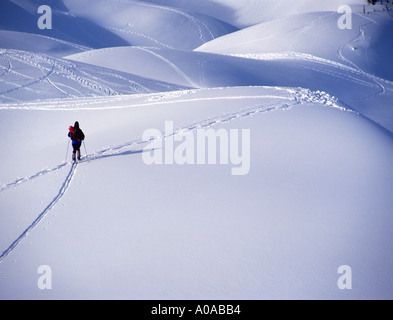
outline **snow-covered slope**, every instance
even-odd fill
[[[23,51],[38,52],[36,53],[44,52],[49,55],[56,57],[61,57],[90,50],[91,48],[83,46],[66,41],[42,35],[27,33],[11,31],[0,30],[0,48],[5,49],[11,49]]]
[[[38,34],[94,48],[100,48],[125,45],[141,45],[182,49],[193,49],[208,41],[232,32],[238,29],[226,23],[202,14],[150,4],[142,1],[118,1],[90,0],[79,1],[69,0],[54,1],[51,5],[53,14],[53,30],[40,30],[37,26],[37,21],[40,15],[36,13],[39,6],[48,3],[40,0],[5,0],[0,5],[0,28],[7,30]],[[16,49],[10,40],[7,48]]]
[[[131,45],[138,46],[149,46],[182,49],[193,49],[205,43],[228,33],[235,32],[236,28],[228,24],[213,18],[204,15],[177,9],[147,3],[143,1],[124,1],[84,0],[82,3],[78,0],[65,0],[64,3],[73,15],[84,18],[111,32]]]
[[[180,8],[190,8],[195,11],[214,16],[219,19],[242,28],[260,23],[295,14],[323,11],[337,11],[340,6],[351,4],[363,4],[364,0],[332,0],[326,1],[304,0],[300,1],[286,0],[275,1],[265,0],[175,0],[145,0],[148,2],[172,6]]]
[[[57,98],[118,95],[120,94],[143,93],[175,90],[185,87],[157,81],[155,81],[132,75],[103,68],[86,65],[52,57],[45,55],[22,51],[12,50],[4,50],[0,49],[0,103],[16,102]]]
[[[53,30],[39,30],[37,8],[47,0],[5,0],[0,2],[0,121],[2,148],[0,159],[0,299],[357,299],[393,299],[392,281],[393,177],[393,72],[390,60],[392,13],[379,4],[362,13],[363,0],[300,1],[204,0],[52,0]],[[78,120],[86,135],[80,163],[72,164],[68,127]],[[338,6],[353,3],[353,29],[338,29]],[[341,284],[352,285],[352,290],[342,290]],[[41,284],[52,285],[50,290],[43,290]],[[42,274],[42,265],[51,272]]]
[[[245,55],[249,57],[255,57],[259,54],[266,53],[288,53],[293,52],[307,54],[348,65],[389,80],[393,81],[393,61],[386,54],[393,51],[393,42],[390,37],[393,30],[393,22],[392,15],[382,10],[382,6],[377,6],[379,11],[364,15],[359,8],[354,9],[352,21],[352,29],[343,30],[337,27],[337,22],[342,15],[336,12],[320,12],[296,15],[260,24],[220,38],[207,43],[200,47],[197,51],[231,55]]]
[[[52,9],[52,29],[46,29],[42,30],[38,27],[37,22],[41,15],[37,13],[40,5],[48,5],[48,2],[43,0],[5,0],[0,2],[0,28],[4,30],[35,34],[73,43],[76,45],[80,45],[93,48],[99,48],[111,46],[128,45],[128,42],[116,36],[111,32],[86,19],[70,14],[68,9],[64,5],[62,0],[57,0],[51,1],[50,6]],[[23,49],[29,51],[37,45],[27,42]],[[6,48],[17,49],[12,40],[7,43]],[[45,46],[42,46],[39,52],[44,53]]]
[[[54,298],[217,299],[311,298],[391,298],[391,260],[388,256],[392,249],[391,232],[392,224],[391,207],[393,139],[391,135],[358,114],[341,109],[331,98],[306,91],[268,88],[234,88],[129,97],[111,101],[85,100],[83,107],[70,100],[69,111],[62,109],[42,110],[45,104],[22,105],[18,110],[1,110],[2,127],[13,127],[18,135],[28,134],[30,143],[23,139],[23,145],[6,144],[8,155],[15,163],[6,177],[7,184],[0,189],[2,219],[1,230],[1,247],[6,253],[1,263],[1,298]],[[235,130],[250,129],[252,134],[251,174],[241,177],[231,177],[231,165],[159,165],[147,166],[142,159],[146,143],[141,136],[146,128],[162,129],[166,119],[174,120],[174,134],[189,132],[196,134],[196,128]],[[77,117],[89,135],[87,142],[90,158],[73,169],[61,159],[66,143],[63,126]],[[346,263],[357,273],[353,291],[340,291],[337,286],[337,268]],[[53,290],[39,291],[35,280],[37,267],[44,264],[51,266],[53,273]],[[27,147],[31,151],[23,166],[16,159],[23,156],[20,150]],[[43,145],[38,128],[44,128],[52,134]]]
[[[390,102],[393,98],[393,83],[367,73],[354,67],[306,54],[282,54],[260,55],[256,57],[259,59],[244,57],[233,57],[195,52],[191,52],[167,49],[125,47],[90,51],[66,57],[72,60],[123,71],[149,78],[185,86],[197,87],[256,86],[286,86],[307,88],[328,92],[385,127],[393,131],[393,110]],[[132,63],[139,60],[139,64]],[[373,108],[369,109],[372,102]]]

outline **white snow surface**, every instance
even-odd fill
[[[279,299],[392,299],[393,201],[393,66],[391,59],[392,12],[380,5],[366,6],[367,14],[362,13],[363,1],[331,1],[167,0],[134,1],[130,0],[53,0],[53,30],[39,30],[37,8],[45,2],[38,0],[7,0],[0,3],[0,120],[2,144],[0,161],[0,299],[198,299],[202,300]],[[232,134],[250,132],[250,171],[242,176],[231,175],[236,164],[145,164],[147,155],[171,153],[169,141],[195,137],[203,130]],[[67,128],[78,120],[86,135],[82,161],[73,166]],[[337,8],[348,3],[353,9],[353,29],[339,30]],[[51,290],[42,290],[41,265],[50,267]],[[351,290],[341,290],[342,276],[351,277]],[[159,136],[145,135],[149,128],[163,133]],[[341,266],[350,267],[352,274],[338,272]],[[184,157],[190,151],[176,150]],[[174,124],[168,133],[167,121]]]
[[[147,0],[147,2],[169,5],[173,7],[190,9],[194,11],[207,14],[242,28],[268,21],[273,20],[291,15],[313,12],[324,11],[336,11],[340,6],[347,5],[364,4],[363,0],[332,0],[326,1],[304,0],[300,1],[286,0],[275,1],[263,0]]]

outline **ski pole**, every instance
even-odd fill
[[[85,142],[84,141],[83,139],[84,150],[85,149],[86,156],[88,159],[88,155]]]
[[[65,162],[67,162],[68,152],[69,150],[70,140],[68,140],[67,150],[65,160]]]

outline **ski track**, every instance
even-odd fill
[[[179,75],[189,83],[192,87],[197,88],[202,88],[197,84],[189,77],[178,67],[173,63],[161,55],[146,48],[140,47],[138,49],[149,53],[153,55],[159,59],[163,61],[167,64]]]
[[[364,40],[365,34],[365,29],[368,25],[375,24],[377,23],[373,20],[368,18],[366,18],[369,22],[360,26],[359,29],[359,34],[353,39],[339,48],[338,47],[337,53],[341,60],[348,64],[352,66],[362,74],[371,80],[374,81],[381,90],[364,98],[364,100],[367,100],[379,95],[385,94],[386,90],[385,86],[380,82],[376,76],[371,75],[358,66],[353,62],[344,56],[343,51],[346,46],[350,44],[355,43],[361,40]],[[362,15],[356,14],[359,16],[363,17]]]
[[[4,71],[0,76],[1,77],[2,77],[7,74],[11,72],[12,68],[12,64],[8,56],[7,56],[2,53],[1,52],[1,56],[6,60],[7,66],[6,68],[2,67],[4,70]]]
[[[290,105],[297,105],[306,102],[314,102],[319,103],[328,107],[335,108],[344,111],[357,113],[357,112],[343,106],[335,98],[324,92],[314,92],[308,89],[302,89],[282,89],[290,93],[291,97],[269,95],[247,96],[233,96],[187,99],[164,101],[166,96],[162,97],[157,102],[154,97],[150,102],[135,104],[131,106],[105,107],[100,108],[90,107],[69,108],[60,106],[59,108],[23,107],[18,108],[10,107],[5,109],[14,110],[47,111],[56,111],[97,110],[124,109],[145,106],[172,104],[181,104],[193,102],[209,101],[230,100],[261,99],[272,99],[287,100],[291,102],[283,105],[286,110]],[[219,117],[193,124],[190,126],[179,129],[172,134],[176,134],[185,130],[191,130],[195,128],[205,128],[207,122],[211,125],[222,123],[230,122],[235,119],[244,118],[252,114],[261,113],[266,113],[266,107],[259,107],[251,108]],[[28,177],[20,177],[13,181],[0,187],[0,193],[27,182],[30,182],[42,176],[62,169],[70,163],[63,163],[52,168],[43,170]],[[151,140],[146,141],[138,139],[121,145],[117,147],[113,147],[105,149],[88,156],[88,160],[96,160],[112,151],[116,151],[110,155],[118,154],[118,150],[141,144],[150,142]],[[175,98],[181,96],[182,91],[180,91],[171,98]],[[107,99],[99,102],[111,102]],[[283,106],[281,103],[275,110]],[[270,107],[268,111],[272,111]]]
[[[313,28],[317,23],[317,22],[321,21],[325,18],[336,14],[335,12],[332,12],[319,17],[310,22],[310,24],[297,29],[303,29],[295,38],[291,45],[290,44],[291,51],[295,51],[294,48],[295,47],[297,43],[305,33]]]
[[[379,77],[368,73],[356,66],[352,65],[352,66],[338,62],[308,54],[304,53],[294,52],[288,51],[290,52],[275,53],[241,54],[230,54],[229,56],[237,57],[241,58],[259,60],[295,60],[312,62],[320,64],[326,66],[330,67],[334,67],[346,73],[350,73],[356,76],[364,76],[373,82],[379,81],[384,83],[388,85],[393,85],[393,82]]]
[[[150,82],[146,79],[138,76],[127,78],[119,72],[111,72],[110,69],[100,68],[96,68],[92,66],[75,64],[68,60],[54,58],[44,55],[35,53],[23,52],[9,49],[5,50],[0,49],[0,58],[2,58],[2,64],[0,67],[0,86],[4,85],[0,94],[1,100],[4,102],[13,101],[22,102],[25,101],[13,98],[8,94],[24,90],[39,95],[40,91],[34,86],[45,81],[52,87],[58,92],[60,93],[59,97],[66,98],[104,96],[113,96],[123,94],[143,94],[150,93],[155,89],[149,89],[146,85]],[[163,82],[157,82],[163,91],[177,90],[187,87]],[[5,79],[8,73],[17,76]],[[17,71],[28,69],[25,75]],[[56,80],[58,78],[64,78],[64,82]],[[101,74],[102,78],[98,78]],[[25,68],[26,65],[30,67]]]
[[[30,87],[33,85],[41,82],[47,80],[50,75],[53,74],[54,70],[54,64],[51,69],[50,69],[48,73],[44,73],[43,68],[39,66],[37,67],[43,75],[43,76],[38,78],[34,78],[24,75],[21,74],[11,69],[10,72],[20,75],[33,80],[32,82],[21,85],[19,85],[15,88],[12,88],[2,92],[0,92],[0,95],[3,95],[8,94],[12,92],[17,91],[21,89]]]
[[[267,106],[256,106],[232,113],[203,120],[175,130],[168,134],[150,138],[146,140],[140,138],[115,146],[106,148],[86,156],[79,164],[73,163],[57,195],[37,217],[11,244],[0,256],[0,264],[11,254],[61,200],[67,192],[77,172],[78,165],[88,162],[119,155],[130,154],[134,149],[157,139],[166,139],[179,134],[199,129],[206,129],[217,125],[230,123],[237,120],[246,119],[257,115],[280,110],[288,110],[299,104],[314,102],[330,108],[334,108],[344,111],[358,113],[340,105],[336,99],[323,92],[313,92],[307,89],[280,89],[287,91],[291,96],[234,96],[171,100],[163,101],[168,95],[157,101],[153,98],[142,103],[137,103],[129,106],[99,107],[89,106],[74,108],[60,106],[50,107],[34,106],[34,104],[11,107],[4,105],[0,105],[0,110],[66,110],[70,111],[81,110],[126,108],[162,104],[186,103],[186,102],[234,99],[242,100],[264,98],[283,100],[290,100],[286,103],[281,102]],[[100,79],[82,70],[82,74],[88,76],[92,80],[79,76],[74,71],[75,67],[72,63],[60,65],[59,61],[45,56],[22,54],[16,51],[12,51],[12,59],[23,64],[34,66],[42,73],[41,77],[35,78],[15,71],[8,52],[0,50],[0,57],[5,60],[5,65],[1,67],[0,77],[13,73],[31,81],[22,85],[11,82],[7,83],[17,86],[0,93],[1,96],[22,89],[26,89],[35,84],[46,81],[57,90],[63,94],[73,97],[73,95],[66,92],[49,78],[53,73],[58,73],[86,88],[99,93],[118,95],[116,91],[109,87],[104,87],[94,82]],[[345,78],[369,87],[380,87],[379,91],[365,98],[365,100],[386,93],[387,89],[384,84],[391,86],[393,82],[377,77],[366,72],[349,59],[345,57],[343,51],[349,45],[364,40],[366,27],[376,22],[370,18],[364,17],[369,21],[359,27],[359,33],[356,37],[337,49],[337,53],[343,64],[305,54],[300,54],[293,52],[275,55],[273,59],[289,59],[312,61],[324,65],[333,66],[344,72]],[[184,17],[189,20],[196,26],[202,44],[207,41],[202,29],[206,29],[211,41],[215,37],[206,24],[187,13],[173,8],[138,2],[137,5],[159,8]],[[51,173],[61,170],[70,165],[66,162],[49,169],[42,170],[29,177],[19,178],[7,184],[0,186],[1,193]],[[196,88],[201,88],[179,68],[169,60],[155,52],[141,46],[139,49],[147,52],[162,60],[186,81]],[[130,33],[147,39],[157,44],[168,48],[172,47],[144,34],[107,26],[107,28],[114,31]],[[324,16],[311,22],[294,40],[291,46],[292,50],[298,41],[305,32],[314,26],[316,22],[324,18]],[[128,81],[136,91],[143,92],[149,91],[147,88],[133,81]],[[342,78],[344,76],[336,72],[323,70],[323,72]],[[361,75],[370,82],[355,77]],[[104,100],[96,100],[101,103],[105,101],[115,101],[110,99]],[[259,59],[264,59],[263,55],[255,55]],[[48,67],[41,65],[38,61],[48,64]],[[249,55],[232,55],[253,58]],[[65,44],[70,45],[67,41],[58,41]],[[116,0],[119,2],[130,3],[124,0]],[[355,76],[349,76],[347,71]],[[82,50],[84,47],[76,47]],[[314,67],[305,67],[310,69]]]
[[[136,35],[136,36],[144,38],[152,42],[156,45],[158,44],[159,46],[164,47],[170,49],[175,49],[175,48],[158,40],[151,37],[145,34],[133,31],[123,29],[107,25],[107,26],[104,27],[108,29],[109,30],[113,30],[111,31],[119,32],[123,33]]]
[[[15,250],[15,249],[23,240],[39,223],[56,205],[63,197],[66,193],[76,173],[77,165],[73,164],[68,175],[67,176],[58,194],[52,201],[45,209],[44,211],[39,214],[39,215],[27,229],[25,229],[23,233],[0,255],[0,263],[10,254]]]
[[[46,81],[54,88],[58,91],[66,96],[72,97],[73,96],[69,94],[58,87],[55,83],[50,80],[49,76],[55,72],[55,68],[53,64],[51,71],[50,69],[50,71],[47,75],[45,74],[43,69],[47,69],[43,67],[41,67],[39,68],[41,72],[45,78]]]
[[[89,155],[77,164],[71,162],[71,169],[57,195],[45,209],[33,222],[0,256],[0,263],[16,249],[16,248],[59,202],[63,198],[70,186],[76,174],[77,166],[84,163],[98,160],[110,157],[136,153],[135,147],[141,148],[141,146],[157,139],[166,139],[179,134],[199,129],[206,129],[217,125],[230,123],[234,121],[253,117],[257,115],[275,111],[286,110],[292,109],[294,106],[312,102],[320,104],[330,108],[335,108],[342,111],[355,112],[340,105],[337,99],[324,92],[313,92],[308,89],[289,89],[275,88],[278,90],[285,90],[290,96],[276,96],[272,95],[256,96],[251,96],[251,98],[265,98],[281,100],[288,100],[288,102],[280,102],[266,106],[256,106],[247,108],[240,111],[231,113],[224,115],[206,119],[181,128],[179,128],[168,134],[163,134],[158,137],[151,137],[146,140],[139,138],[117,146],[109,147]],[[70,163],[63,163],[53,168],[43,170],[29,177],[19,178],[5,185],[0,188],[0,193],[15,187],[19,186],[24,183],[33,181],[37,178],[62,169],[70,164]],[[174,100],[170,101],[152,101],[146,104],[152,105],[178,102],[181,100]],[[216,98],[223,100],[223,98],[238,99],[244,100],[244,96],[238,96],[234,97],[222,97]],[[183,99],[181,102],[187,101],[190,102],[204,100],[202,99]],[[179,92],[173,96],[175,98],[182,94]]]
[[[85,88],[94,92],[105,95],[110,94],[117,94],[117,92],[110,87],[104,87],[99,84],[94,82],[94,79],[90,79],[77,75],[75,71],[76,65],[64,60],[58,60],[42,55],[31,53],[24,53],[14,50],[8,50],[2,54],[9,59],[11,58],[23,64],[32,66],[42,72],[42,71],[46,69],[50,71],[39,78],[34,78],[27,75],[21,74],[11,69],[11,72],[28,79],[32,79],[32,82],[17,86],[16,88],[12,88],[0,93],[2,95],[15,91],[26,88],[46,80],[58,90],[61,92],[63,91],[60,89],[49,80],[49,76],[53,74],[59,74]],[[92,74],[85,73],[88,77],[93,78]],[[48,69],[43,65],[48,64]],[[12,57],[8,57],[11,53]]]
[[[295,52],[285,52],[283,53],[272,53],[250,54],[230,54],[229,56],[248,59],[261,60],[294,60],[294,63],[302,61],[312,62],[322,66],[332,67],[335,68],[331,70],[298,64],[296,66],[303,69],[311,70],[327,74],[344,80],[353,82],[371,88],[384,88],[376,93],[362,99],[368,99],[373,96],[379,95],[384,93],[388,90],[393,91],[393,82],[368,73],[355,65],[355,64],[350,65],[307,54]]]
[[[114,73],[114,74],[110,75],[118,79],[128,82],[131,87],[135,90],[135,92],[143,94],[144,93],[149,93],[152,91],[151,90],[144,86],[136,82],[129,79],[127,79],[119,74]],[[82,70],[80,72],[85,75],[89,77],[94,79],[95,81],[99,81],[102,83],[106,83],[110,86],[111,82],[104,79],[101,79],[97,77]],[[117,92],[112,89],[108,86],[109,90],[106,94],[107,95],[119,95],[121,94]],[[100,72],[101,74],[104,72]]]
[[[213,33],[207,25],[198,19],[191,15],[183,11],[173,8],[156,4],[151,4],[144,2],[137,2],[136,4],[141,6],[157,8],[174,13],[175,14],[180,15],[184,17],[193,23],[196,27],[198,29],[199,37],[202,43],[215,39]],[[206,40],[204,36],[202,28],[205,28],[211,38]],[[127,1],[121,0],[116,0],[119,2],[123,2],[127,3]]]
[[[159,9],[164,11],[168,11],[177,15],[181,15],[190,21],[196,26],[199,37],[202,45],[207,42],[216,39],[213,33],[210,29],[205,23],[191,15],[186,12],[177,9],[159,5],[155,4],[151,4],[143,2],[134,2],[132,4],[146,7],[150,7],[155,9]],[[124,33],[133,34],[137,36],[142,37],[160,46],[171,49],[175,48],[149,36],[145,34],[138,32],[107,25],[106,28],[116,32],[120,32]],[[130,4],[130,1],[120,0],[116,0],[117,2],[126,4]],[[206,39],[204,34],[203,29],[208,33],[210,39]]]
[[[43,170],[29,177],[18,178],[14,181],[1,187],[0,189],[0,193],[9,189],[20,185],[24,183],[32,181],[40,177],[53,172],[56,171],[63,169],[64,167],[68,165],[68,163],[64,163],[52,168]]]

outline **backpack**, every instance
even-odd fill
[[[72,141],[79,141],[77,142],[84,140],[85,136],[81,129],[77,129],[76,131],[70,131],[69,136],[70,137]]]

